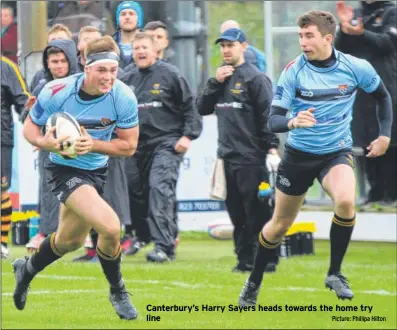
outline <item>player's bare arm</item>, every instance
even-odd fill
[[[139,134],[139,125],[131,128],[125,129],[118,128],[115,130],[117,134],[118,138],[112,140],[108,142],[94,139],[92,143],[91,152],[99,153],[104,154],[111,156],[132,156],[135,152],[137,147]],[[84,138],[84,134],[81,141],[78,145],[84,149],[87,145],[87,141],[89,139],[86,135],[86,141]]]

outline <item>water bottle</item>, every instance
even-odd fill
[[[272,195],[273,191],[273,190],[268,182],[262,181],[259,186],[258,189],[258,197],[260,200],[264,200],[268,198]]]
[[[40,220],[39,216],[35,215],[30,217],[29,230],[29,236],[31,240],[38,232],[39,230],[39,224]]]

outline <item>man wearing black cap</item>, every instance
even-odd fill
[[[267,180],[268,174],[264,165],[267,153],[277,155],[278,139],[274,134],[270,133],[267,127],[267,120],[272,99],[272,85],[270,79],[257,68],[244,60],[244,52],[247,46],[245,34],[241,29],[232,28],[225,31],[215,42],[220,44],[224,65],[217,69],[216,76],[209,79],[202,94],[198,99],[198,110],[201,115],[209,115],[215,112],[218,118],[218,130],[219,136],[218,157],[224,161],[227,191],[226,204],[229,215],[234,226],[234,232],[233,236],[238,262],[233,271],[245,272],[252,269],[257,245],[257,236],[265,222],[271,217],[271,210],[267,203],[260,202],[257,197],[258,187],[262,180]]]

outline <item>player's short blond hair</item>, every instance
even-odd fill
[[[85,50],[85,56],[87,59],[89,55],[105,52],[115,52],[119,57],[120,53],[120,52],[119,48],[113,38],[109,36],[104,36],[100,38],[89,43],[88,44]]]

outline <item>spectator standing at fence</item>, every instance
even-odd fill
[[[271,218],[271,210],[269,204],[258,200],[258,187],[263,180],[269,180],[265,162],[268,153],[277,156],[278,138],[267,129],[267,122],[273,95],[271,80],[255,66],[245,60],[245,53],[248,46],[244,32],[236,28],[231,28],[223,32],[216,42],[220,44],[224,65],[217,69],[216,76],[208,80],[203,92],[197,100],[199,114],[204,115],[216,114],[218,119],[218,158],[223,159],[227,191],[226,204],[228,213],[234,226],[233,238],[237,257],[237,265],[233,268],[233,272],[244,272],[253,270],[254,259],[258,244],[257,236],[263,226]],[[276,256],[271,270],[275,271]]]
[[[340,28],[336,36],[335,47],[342,52],[364,59],[371,63],[378,73],[390,94],[392,99],[394,119],[397,114],[397,29],[396,25],[397,17],[397,9],[394,1],[361,1],[359,8],[353,9],[342,1],[338,1],[337,6],[337,15],[340,21]],[[370,188],[366,203],[370,208],[374,201],[384,205],[396,205],[396,177],[397,155],[396,124],[392,128],[392,133],[390,146],[385,155],[375,158],[360,158],[363,162]],[[376,102],[369,94],[359,90],[354,105],[352,127],[353,138],[354,144],[366,150],[367,145],[379,135],[379,127],[377,123]]]
[[[12,206],[10,195],[8,191],[11,184],[12,164],[12,152],[14,144],[13,121],[12,106],[14,106],[18,114],[22,113],[25,103],[30,95],[27,90],[25,82],[16,64],[8,58],[1,56],[1,258],[8,256],[8,234],[11,226]]]
[[[51,41],[56,40],[68,39],[71,40],[72,38],[72,34],[69,28],[66,26],[62,24],[56,24],[49,29],[47,33],[47,37],[48,45]],[[42,80],[46,80],[47,71],[45,67],[44,67],[37,71],[32,80],[30,86],[30,91],[33,92],[34,90],[39,84]],[[77,53],[77,49],[75,49],[76,54]]]
[[[136,33],[143,25],[143,11],[141,6],[138,2],[132,1],[124,1],[117,6],[116,15],[116,20],[117,32],[113,36],[120,49],[120,67],[123,69],[128,65],[133,62],[132,42]]]
[[[10,59],[17,64],[18,58],[17,60],[18,44],[17,25],[14,20],[14,11],[12,7],[7,5],[2,5],[1,10],[1,51],[2,55]]]
[[[138,101],[139,117],[141,130],[136,154],[127,160],[127,175],[137,181],[131,183],[130,197],[132,221],[147,221],[150,229],[143,238],[142,233],[137,233],[139,242],[146,243],[152,239],[155,248],[146,256],[149,262],[167,262],[175,259],[175,246],[178,230],[176,211],[176,187],[181,162],[192,141],[200,136],[202,129],[202,122],[193,102],[193,96],[185,78],[181,75],[176,67],[157,59],[154,39],[148,33],[138,32],[133,41],[133,53],[135,62],[137,66],[126,74],[122,79],[134,92]],[[134,244],[135,254],[143,244]],[[135,224],[137,228],[144,228],[147,226]]]
[[[156,43],[157,53],[158,59],[162,60],[166,62],[170,62],[170,61],[175,54],[174,50],[170,47],[169,42],[169,35],[167,26],[163,22],[159,21],[151,21],[144,26],[144,31],[149,34],[153,37]]]

